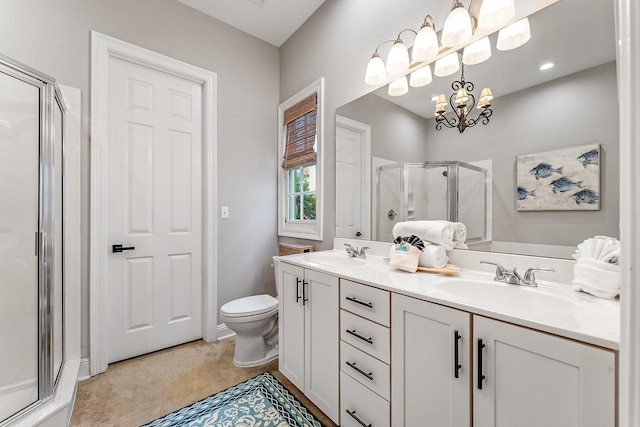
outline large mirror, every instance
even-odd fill
[[[395,222],[416,219],[452,219],[468,223],[468,249],[569,258],[578,243],[596,235],[619,237],[619,136],[615,52],[614,8],[611,1],[584,2],[577,0],[562,0],[530,16],[531,40],[515,50],[501,51],[496,49],[497,33],[490,36],[492,55],[486,62],[464,68],[464,77],[475,85],[474,93],[477,99],[482,88],[491,87],[494,96],[489,123],[466,128],[461,134],[456,128],[436,130],[434,95],[453,93],[452,82],[461,78],[460,71],[447,77],[433,77],[432,84],[419,88],[410,87],[406,96],[388,96],[386,85],[337,109],[336,126],[336,237],[391,241],[390,230]],[[581,199],[587,181],[581,178],[582,169],[597,172],[597,201]],[[593,144],[599,149],[598,158],[587,160],[571,153]],[[535,196],[545,202],[532,209],[518,209],[518,200]],[[559,208],[541,196],[563,194],[573,202]],[[528,176],[540,190],[530,195],[518,185]],[[538,172],[525,162],[518,169],[518,159],[536,160],[550,169]],[[560,170],[567,149],[580,168],[567,166]],[[538,68],[545,63],[553,63],[553,67],[543,72]],[[453,116],[450,108],[445,117]]]

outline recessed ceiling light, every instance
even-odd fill
[[[540,71],[545,71],[550,69],[554,67],[555,65],[555,63],[553,62],[550,62],[542,64],[539,68]]]

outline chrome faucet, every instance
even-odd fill
[[[346,242],[344,245],[345,246],[345,250],[347,253],[349,257],[355,257],[365,259],[366,257],[366,250],[371,249],[368,247],[363,247],[359,249],[356,246],[355,248]]]
[[[539,286],[535,280],[535,271],[539,271],[554,272],[555,270],[549,267],[533,268],[526,269],[524,276],[521,276],[517,271],[516,267],[510,270],[504,268],[501,264],[482,260],[481,264],[487,264],[496,266],[496,271],[494,280],[504,282],[510,284],[521,285],[533,287]]]

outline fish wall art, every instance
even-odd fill
[[[553,211],[576,210],[600,210],[600,144],[590,144],[534,154],[522,155],[517,156],[516,169],[516,207],[518,211]]]

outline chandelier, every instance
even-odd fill
[[[454,91],[450,96],[448,103],[445,94],[440,94],[437,99],[435,113],[436,129],[441,130],[443,126],[450,128],[457,128],[460,133],[463,133],[466,128],[474,126],[480,122],[485,125],[489,123],[492,112],[490,108],[493,95],[489,87],[483,88],[476,106],[476,100],[473,94],[474,86],[472,82],[465,80],[463,63],[461,70],[461,79],[453,82],[451,86]],[[449,104],[455,113],[455,117],[449,118],[445,117],[447,104]],[[477,118],[468,118],[475,105],[480,112]]]

